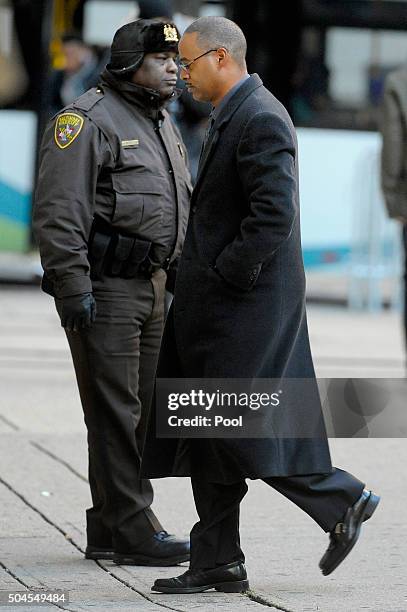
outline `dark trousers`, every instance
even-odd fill
[[[239,511],[240,503],[249,488],[244,480],[228,485],[210,482],[193,476],[191,480],[195,503],[200,520],[194,526],[191,532],[191,558],[190,567],[194,569],[207,569],[237,561],[244,561],[245,557],[240,547],[239,528]],[[343,517],[349,506],[354,504],[364,490],[364,484],[346,471],[335,468],[331,474],[263,478],[263,481],[292,501],[318,523],[324,531],[331,531]]]
[[[97,307],[96,320],[92,328],[79,333],[66,332],[73,360],[88,433],[89,479],[93,506],[87,510],[87,544],[115,549],[119,552],[127,552],[162,528],[150,507],[153,499],[153,491],[150,481],[139,477],[141,446],[144,436],[145,422],[152,396],[156,369],[164,322],[165,272],[159,270],[151,280],[141,278],[127,279],[105,277],[92,283]]]

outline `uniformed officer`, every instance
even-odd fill
[[[140,456],[144,417],[151,400],[158,353],[163,329],[165,287],[181,251],[185,233],[191,187],[182,140],[165,107],[176,95],[178,31],[173,24],[147,20],[139,20],[121,27],[113,38],[110,62],[103,73],[98,87],[89,90],[51,120],[43,136],[34,217],[34,228],[39,245],[44,272],[43,289],[54,296],[61,323],[65,329],[72,355],[88,432],[89,471],[92,505],[87,511],[87,559],[113,558],[115,562],[138,565],[171,565],[189,559],[189,541],[167,534],[152,510],[153,491],[150,481],[139,477]]]

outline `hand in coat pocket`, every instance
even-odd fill
[[[247,293],[253,289],[255,282],[254,282],[249,286],[242,286],[235,283],[224,276],[219,269],[216,264],[210,264],[209,267],[210,271],[227,287],[236,291],[240,293]],[[251,281],[253,280],[255,279],[251,279]]]

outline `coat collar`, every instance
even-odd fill
[[[213,129],[219,129],[223,124],[228,122],[239,107],[252,92],[263,84],[261,79],[257,74],[253,74],[241,85],[235,93],[228,101],[217,117],[214,123]]]
[[[245,81],[220,112],[213,125],[209,139],[202,153],[199,165],[197,178],[195,186],[194,193],[196,192],[208,163],[211,156],[219,139],[220,133],[224,125],[228,123],[234,114],[245,100],[252,93],[263,84],[261,79],[257,74],[253,74]]]

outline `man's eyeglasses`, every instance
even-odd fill
[[[201,58],[212,52],[217,51],[217,49],[211,49],[195,58],[189,62],[187,62],[179,60],[178,64],[180,68],[188,72],[192,64]]]

